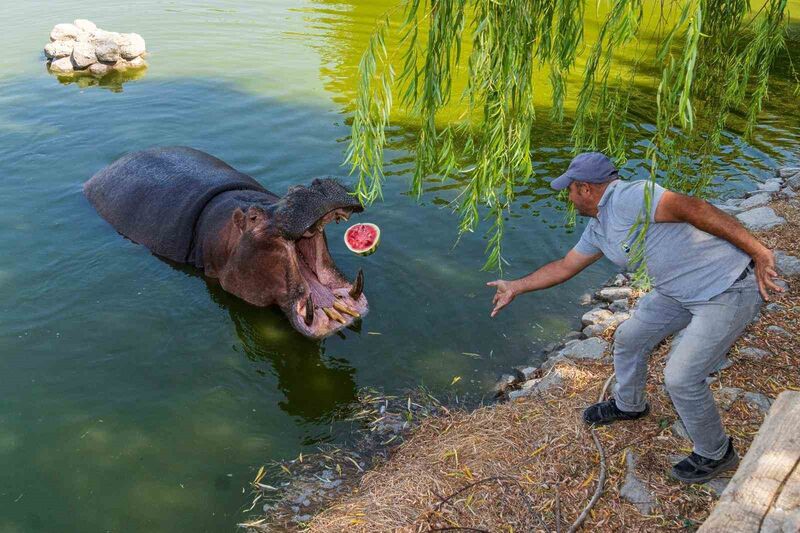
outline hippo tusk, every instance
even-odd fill
[[[306,301],[306,307],[304,320],[306,325],[308,326],[312,325],[314,318],[314,306],[313,301],[310,294]]]
[[[359,269],[356,279],[349,293],[350,297],[354,300],[358,300],[361,295],[363,291],[364,280],[363,271]]]
[[[329,319],[338,321],[343,324],[347,321],[333,308],[323,308],[323,310]]]
[[[351,308],[345,304],[337,300],[333,302],[333,307],[337,310],[341,312],[351,316],[355,318],[359,318],[360,314],[355,310]]]

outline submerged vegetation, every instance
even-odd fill
[[[387,131],[395,103],[419,122],[414,157],[413,193],[420,196],[426,176],[458,181],[461,190],[454,204],[460,218],[459,233],[476,230],[483,214],[490,222],[485,269],[501,269],[504,219],[515,198],[515,190],[534,174],[531,156],[537,119],[534,97],[549,92],[549,121],[564,122],[568,78],[576,76],[579,90],[570,109],[571,141],[575,151],[603,150],[620,164],[625,162],[630,104],[634,91],[650,87],[656,114],[644,145],[652,183],[658,177],[673,189],[700,196],[707,190],[714,156],[733,117],[742,117],[745,137],[751,135],[768,92],[771,67],[787,46],[787,0],[768,0],[753,7],[748,0],[666,0],[650,5],[641,0],[611,0],[608,5],[575,0],[406,0],[380,20],[359,63],[358,92],[346,162],[358,176],[356,194],[364,205],[380,199]],[[640,231],[630,262],[642,263],[644,231]],[[598,9],[599,27],[590,40],[587,10]],[[399,72],[387,42],[391,36],[399,38]],[[454,118],[443,110],[457,102],[463,112]],[[458,95],[456,77],[464,73],[467,84]],[[800,94],[797,72],[789,57],[790,73]]]

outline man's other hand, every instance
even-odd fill
[[[779,292],[783,292],[785,290],[774,282],[773,279],[779,277],[775,269],[774,255],[772,251],[765,248],[761,253],[754,257],[755,267],[755,272],[760,294],[765,301],[769,301],[768,289]]]
[[[515,298],[516,293],[513,287],[513,282],[501,279],[489,282],[487,282],[487,286],[496,287],[496,291],[492,303],[494,307],[489,315],[494,318],[498,312]]]

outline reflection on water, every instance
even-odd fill
[[[116,93],[123,91],[123,84],[127,82],[137,80],[143,78],[147,71],[147,67],[130,69],[119,71],[111,71],[104,75],[99,77],[94,75],[87,71],[76,71],[70,74],[54,74],[54,77],[63,85],[75,84],[78,88],[83,89],[91,87],[98,87],[109,90]]]

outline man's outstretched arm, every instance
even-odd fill
[[[489,315],[493,318],[504,307],[510,303],[517,295],[536,290],[547,288],[561,283],[571,278],[591,264],[601,258],[603,254],[586,255],[571,249],[564,258],[548,263],[525,277],[515,280],[499,280],[488,282],[488,286],[496,287],[497,291],[492,302],[494,307]]]
[[[756,276],[760,293],[765,300],[769,300],[767,289],[783,292],[782,288],[775,284],[772,279],[777,277],[772,251],[765,246],[749,233],[737,219],[713,206],[704,200],[670,191],[665,191],[656,207],[655,222],[685,222],[691,224],[701,230],[726,240],[730,242],[752,257],[756,267]]]

